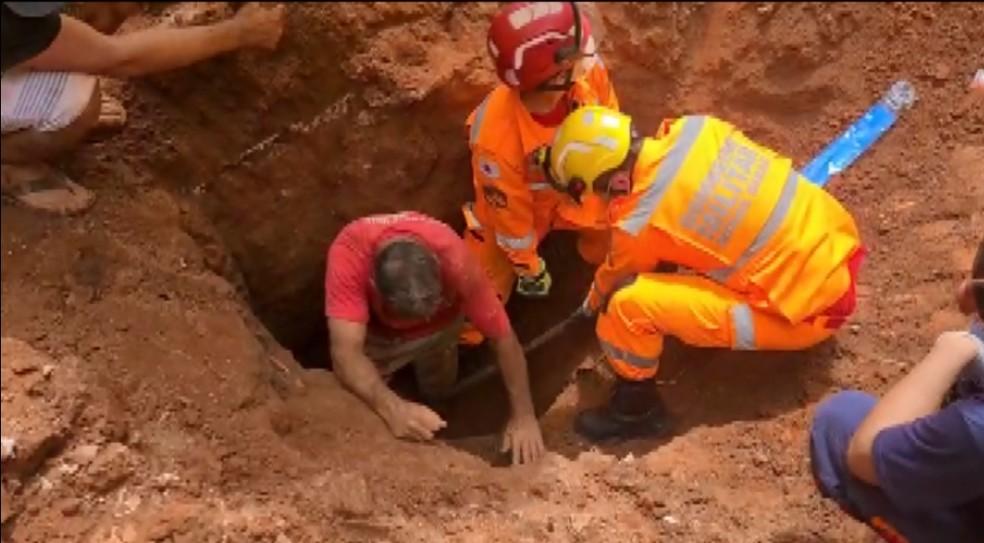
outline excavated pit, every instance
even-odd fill
[[[323,315],[325,254],[334,234],[350,220],[368,214],[415,208],[461,229],[460,204],[473,197],[463,121],[494,83],[484,57],[484,28],[494,6],[486,4],[385,5],[374,8],[349,4],[349,12],[331,12],[304,5],[291,12],[295,19],[305,17],[325,34],[289,34],[284,46],[302,58],[262,60],[247,68],[219,60],[208,68],[220,79],[245,80],[232,92],[224,88],[189,92],[198,79],[193,73],[153,78],[142,98],[165,117],[190,120],[171,124],[167,147],[153,159],[154,175],[199,205],[231,258],[221,267],[224,275],[237,281],[248,294],[251,308],[272,334],[306,368],[330,368],[325,319]],[[524,343],[565,317],[581,302],[590,280],[590,269],[578,261],[571,237],[558,232],[548,239],[543,250],[556,282],[550,301],[529,302],[515,298],[509,308],[515,329]],[[537,410],[542,414],[559,394],[591,345],[589,325],[530,354],[531,380]],[[508,408],[498,377],[441,407],[449,419],[449,436],[488,433],[500,427]],[[464,354],[463,370],[468,371],[492,362],[486,349]],[[373,42],[350,26],[352,22],[376,33]],[[401,391],[413,395],[413,388],[397,378]],[[430,51],[408,39],[408,33],[428,44]],[[264,87],[272,82],[280,92],[275,96]],[[255,111],[260,115],[236,115],[239,109]],[[347,61],[329,62],[332,53]],[[435,35],[448,36],[450,41],[435,40]]]
[[[289,35],[283,47],[298,56],[240,62],[219,61],[206,68],[215,79],[237,81],[236,89],[200,87],[195,73],[154,78],[143,98],[168,118],[185,120],[171,125],[170,149],[154,158],[155,175],[199,204],[235,263],[233,275],[244,283],[253,310],[277,340],[308,368],[330,368],[323,310],[325,253],[335,233],[351,219],[368,214],[410,209],[421,210],[461,230],[460,204],[473,197],[463,121],[494,82],[484,57],[484,26],[494,6],[483,4],[388,4],[378,8],[350,4],[347,10],[327,11],[311,6],[297,7],[291,15],[322,32]],[[810,24],[800,19],[814,8],[797,13],[769,4],[762,6],[730,4],[719,6],[619,6],[600,10],[607,32],[602,48],[624,107],[633,112],[642,132],[652,132],[661,118],[683,111],[719,111],[758,139],[794,155],[801,163],[816,147],[808,147],[789,126],[811,126],[838,101],[848,98],[847,85],[834,85],[824,64],[836,58],[836,45],[867,16],[857,8],[839,7]],[[521,340],[527,341],[570,313],[584,296],[591,271],[578,260],[569,236],[554,233],[545,245],[545,256],[558,284],[549,301],[524,301],[515,296],[508,309]],[[538,411],[544,412],[571,381],[574,370],[593,349],[589,325],[530,353],[531,383]],[[500,379],[496,378],[440,408],[449,420],[451,437],[488,433],[500,427],[507,407]],[[771,49],[751,44],[731,48],[726,36],[754,28],[770,30],[781,24],[776,19],[795,21],[811,31],[795,39],[779,33]],[[487,350],[464,354],[464,371],[492,362]],[[676,359],[719,358],[687,351],[678,357],[668,353],[664,371],[673,371]],[[413,386],[397,378],[401,391],[413,395]],[[700,396],[700,391],[686,391],[681,401]],[[725,377],[740,383],[749,372]],[[765,367],[783,372],[783,362]],[[245,109],[259,115],[236,114]]]

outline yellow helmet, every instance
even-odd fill
[[[617,111],[601,106],[584,106],[571,113],[558,128],[549,152],[549,173],[555,186],[579,200],[581,194],[593,191],[593,184],[604,174],[620,166],[627,158],[631,144],[631,118]]]

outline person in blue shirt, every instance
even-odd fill
[[[825,400],[816,411],[810,434],[811,468],[821,495],[836,502],[849,516],[872,527],[886,542],[939,543],[984,542],[984,323],[984,240],[980,242],[971,278],[961,285],[958,296],[962,311],[975,314],[970,330],[941,333],[931,351],[880,399],[859,391],[843,391]]]

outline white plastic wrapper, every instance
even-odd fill
[[[16,452],[16,440],[12,438],[0,437],[0,459],[5,461],[14,457]]]
[[[977,71],[972,81],[971,86],[972,89],[980,90],[984,90],[984,68]]]

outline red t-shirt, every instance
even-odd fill
[[[504,338],[511,330],[506,313],[489,280],[470,254],[464,243],[451,228],[439,221],[415,212],[404,212],[394,214],[369,216],[353,221],[338,234],[328,251],[325,287],[326,294],[325,309],[327,317],[366,324],[373,333],[385,336],[409,339],[425,336],[446,326],[463,314],[485,336],[492,339]],[[398,322],[383,315],[371,279],[374,268],[374,258],[382,244],[396,237],[412,237],[431,250],[439,260],[444,288],[444,303],[430,320],[419,322]]]

